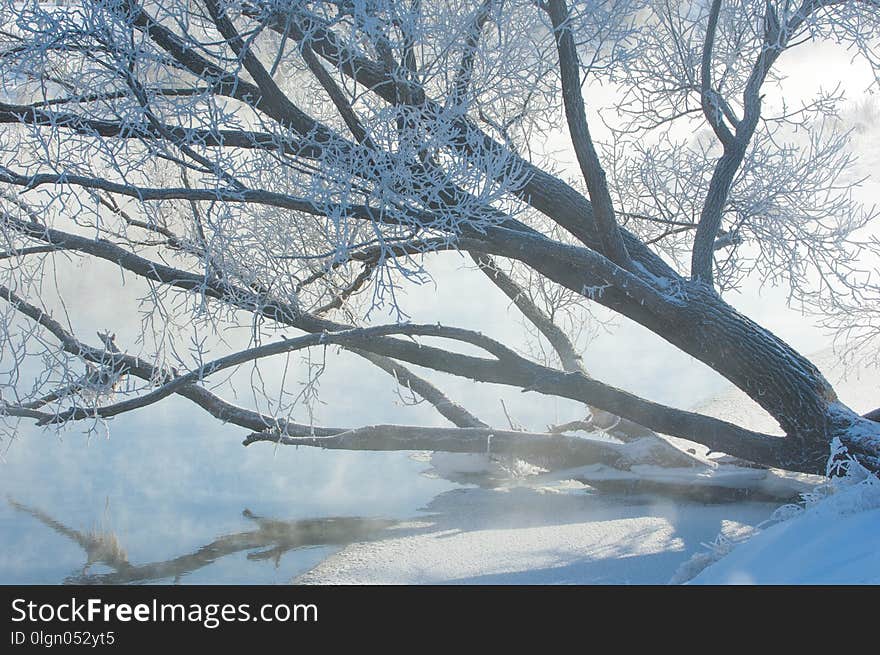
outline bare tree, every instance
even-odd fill
[[[647,458],[681,466],[692,461],[656,435],[680,436],[761,465],[824,473],[832,441],[839,440],[865,467],[880,470],[880,426],[847,408],[813,364],[768,331],[734,310],[720,295],[747,277],[788,283],[793,298],[818,306],[841,288],[856,288],[864,244],[851,236],[875,217],[850,197],[848,135],[831,120],[842,97],[832,92],[792,109],[774,67],[784,52],[830,39],[877,67],[878,7],[877,0],[625,0],[570,3],[560,0],[230,0],[83,0],[65,5],[2,0],[0,124],[3,254],[3,414],[48,425],[104,419],[179,395],[254,433],[245,440],[344,448],[506,452],[570,465],[592,461],[625,468]],[[777,419],[785,439],[643,399],[590,377],[556,310],[593,304],[633,320],[724,376]],[[311,362],[309,383],[294,398],[284,393],[260,411],[230,404],[205,386],[222,372],[291,353],[333,345],[348,349],[384,370],[457,427],[378,426],[350,429],[290,421],[291,407],[314,399],[323,362]],[[426,280],[425,259],[444,250],[466,251],[551,346],[558,362],[538,362],[483,334],[454,327],[409,323],[396,291]],[[495,430],[409,366],[576,400],[588,406],[592,420],[576,424],[655,441],[652,451],[558,434]],[[122,352],[110,333],[88,346],[57,313],[78,304],[47,299],[50,275],[81,260],[109,262],[145,283],[141,354]],[[569,184],[541,145],[565,125],[582,179]],[[608,143],[597,142],[589,90],[610,83],[618,98],[602,115],[612,136]],[[230,325],[252,326],[252,343],[229,351],[218,338],[191,337],[194,325],[219,336]],[[391,325],[366,326],[371,307],[398,306],[400,319]],[[38,359],[34,380],[21,378]]]

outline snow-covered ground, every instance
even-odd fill
[[[880,584],[880,484],[877,477],[857,471],[831,485],[802,506],[783,508],[780,513],[787,516],[780,522],[765,528],[704,570],[692,580],[692,584]]]
[[[367,583],[586,584],[616,583],[649,584],[687,581],[697,574],[694,583],[880,583],[880,493],[876,478],[853,478],[816,491],[806,509],[790,506],[778,511],[779,503],[744,502],[709,505],[679,500],[598,494],[576,481],[533,476],[495,488],[456,489],[436,497],[425,509],[424,520],[400,525],[381,540],[348,546],[293,582],[325,584]],[[879,397],[877,370],[845,365],[829,350],[812,357],[848,404],[858,411],[871,410]],[[720,416],[729,416],[756,429],[772,429],[772,420],[738,391],[733,390],[699,406],[701,411]]]
[[[797,505],[781,507],[777,514],[779,521],[772,520],[742,543],[721,537],[716,547],[726,554],[690,580],[695,584],[880,584],[880,481],[853,464],[848,475],[818,489]],[[812,359],[835,384],[839,394],[856,410],[864,412],[874,408],[879,402],[877,369],[861,367],[845,368],[836,359],[832,351],[828,351]],[[737,392],[731,392],[703,409],[722,417],[731,416],[742,402]],[[684,580],[706,563],[698,556],[679,571],[678,580]],[[756,428],[765,428],[760,418],[753,415],[750,419],[757,422]]]
[[[525,486],[509,489],[461,489],[438,496],[429,506],[425,521],[401,526],[395,535],[372,543],[352,544],[294,581],[298,583],[329,584],[604,584],[608,583],[665,584],[682,561],[721,531],[732,537],[748,527],[767,518],[773,507],[760,503],[706,506],[662,500],[638,502],[588,493],[581,487],[540,488]]]

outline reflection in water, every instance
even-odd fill
[[[41,510],[9,498],[8,502],[15,510],[28,514],[53,530],[76,543],[86,552],[86,563],[78,573],[67,577],[64,582],[68,584],[116,584],[139,583],[169,579],[179,582],[182,576],[209,565],[222,557],[247,550],[247,560],[272,560],[278,565],[283,554],[291,550],[315,546],[342,545],[374,539],[384,530],[399,523],[393,520],[350,517],[338,517],[285,521],[258,516],[245,508],[242,515],[256,524],[254,530],[230,534],[219,538],[190,553],[166,560],[139,565],[131,564],[117,537],[111,531],[97,530],[83,532],[70,528]],[[92,564],[103,564],[114,571],[105,573],[89,573]]]

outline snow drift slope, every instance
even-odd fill
[[[705,569],[690,582],[694,584],[880,584],[880,481],[852,461],[845,477],[835,479],[806,497],[801,505],[781,507],[774,515],[780,520],[759,531],[742,544],[734,546],[727,555]],[[854,409],[863,413],[876,407],[879,398],[877,369],[860,366],[845,367],[829,350],[812,359],[835,386],[842,399]],[[730,401],[732,393],[713,408],[723,414],[736,405]]]
[[[760,532],[716,563],[706,569],[693,580],[693,584],[880,584],[880,482],[875,476],[858,469],[847,477],[828,486],[825,493],[807,501],[804,508],[795,508],[790,517]]]

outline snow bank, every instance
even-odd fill
[[[692,580],[691,584],[880,584],[880,480],[850,460],[846,465],[846,473],[806,496],[803,504],[785,506],[779,509],[765,527],[739,545],[723,539],[716,541],[717,545],[728,551],[726,555],[706,568]],[[692,561],[683,568],[695,569],[700,560]],[[681,569],[677,577],[683,577]]]
[[[676,583],[688,581],[692,584],[880,584],[880,482],[857,464],[844,458],[845,475],[836,478],[805,495],[802,504],[783,506],[766,522],[732,537],[721,535],[679,568],[670,581]],[[810,358],[830,380],[847,405],[862,413],[875,408],[880,387],[877,368],[866,365],[866,361],[844,362],[829,349]],[[731,390],[703,408],[708,412],[724,418],[743,407],[739,390]],[[753,412],[745,415],[746,423],[751,422],[754,429],[769,430],[767,418]]]

